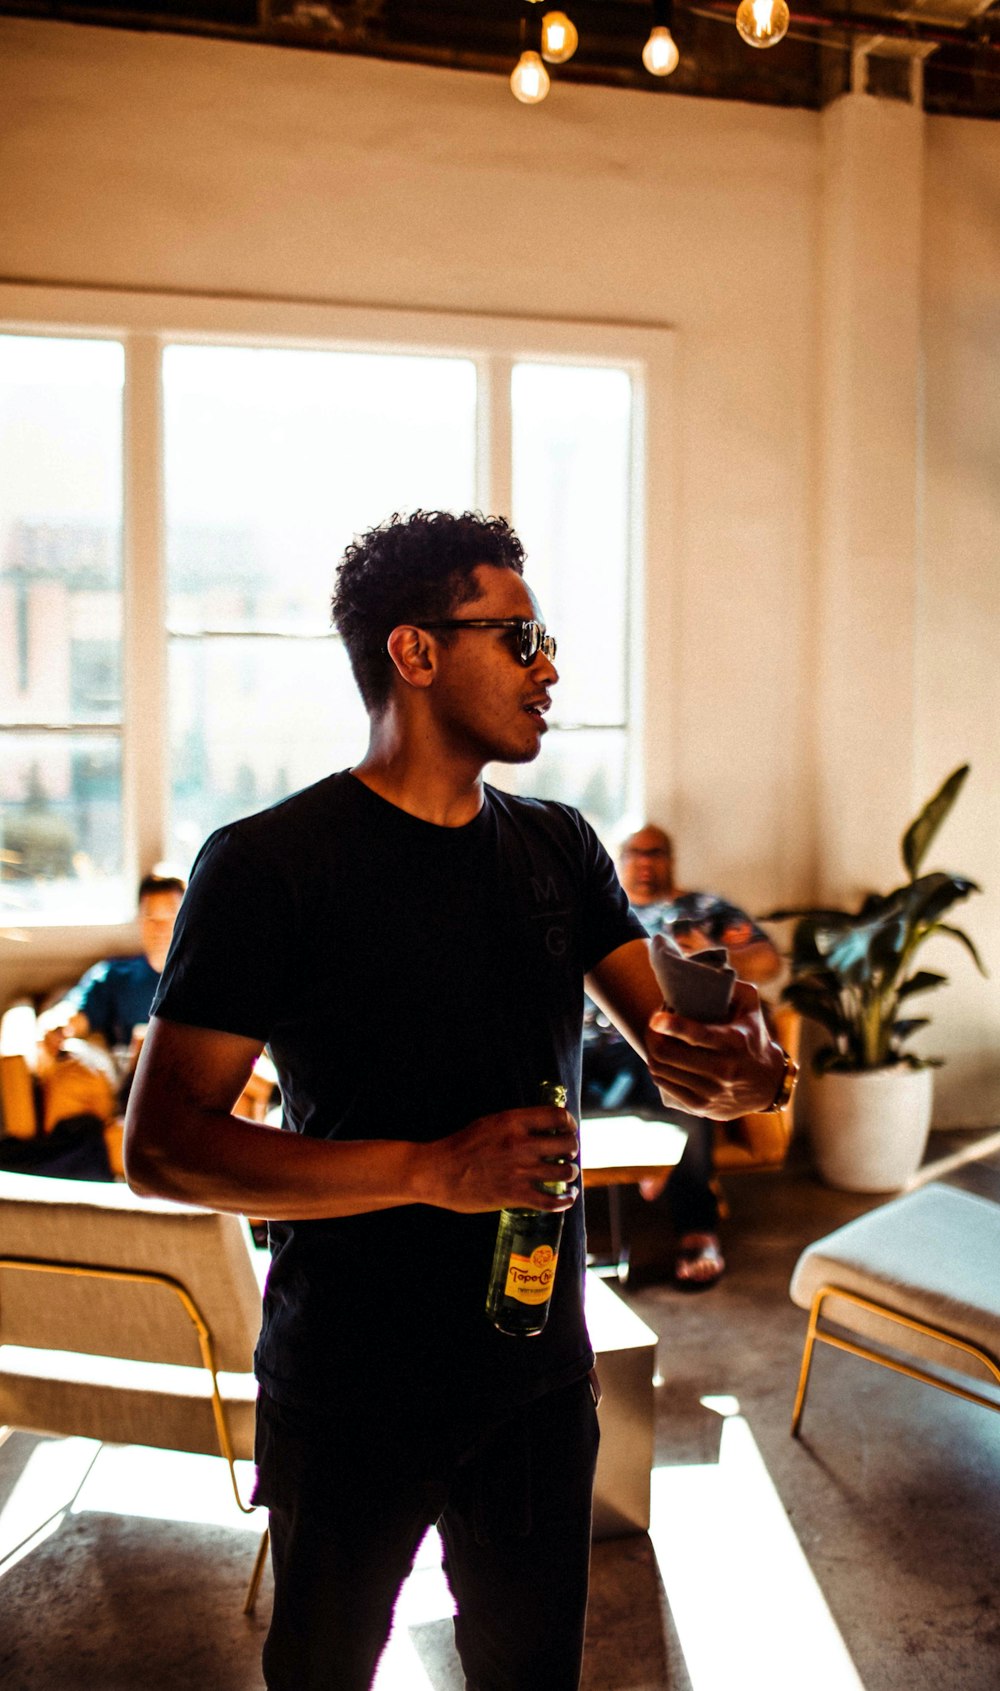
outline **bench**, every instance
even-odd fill
[[[935,1181],[869,1212],[808,1247],[799,1258],[790,1283],[791,1300],[810,1313],[792,1421],[792,1434],[798,1436],[816,1341],[882,1365],[990,1409],[1000,1410],[1000,1204]]]

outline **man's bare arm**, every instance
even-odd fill
[[[649,942],[637,938],[609,954],[587,978],[589,993],[645,1060],[666,1104],[717,1120],[734,1119],[755,1110],[767,1109],[776,1095],[784,1070],[783,1052],[767,1031],[755,986],[739,980],[735,985],[730,1019],[724,1023],[702,1023],[665,1012],[660,991],[649,960]]]
[[[63,1048],[69,1038],[84,1039],[89,1037],[91,1032],[89,1020],[83,1012],[73,1010],[65,1000],[38,1015],[36,1026],[42,1053],[50,1059],[55,1057]]]
[[[555,1210],[568,1208],[577,1192],[558,1199],[538,1192],[537,1181],[554,1179],[549,1157],[566,1158],[565,1179],[574,1181],[578,1172],[576,1128],[567,1112],[550,1106],[513,1110],[481,1118],[457,1133],[426,1145],[403,1140],[326,1141],[278,1131],[231,1114],[262,1047],[257,1040],[153,1017],[146,1036],[129,1099],[124,1140],[125,1175],[133,1191],[271,1219],[304,1219],[351,1215],[419,1202],[469,1213],[521,1206]]]

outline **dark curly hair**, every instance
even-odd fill
[[[481,564],[505,567],[523,575],[524,552],[520,540],[503,517],[486,517],[479,512],[416,511],[408,516],[396,515],[351,542],[338,568],[332,602],[332,621],[343,639],[364,704],[371,714],[380,714],[389,697],[393,667],[385,645],[393,629],[401,623],[447,618],[461,605],[478,596],[472,573]]]

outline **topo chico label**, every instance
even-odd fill
[[[549,1298],[559,1256],[549,1245],[540,1245],[528,1256],[511,1252],[505,1288],[505,1295],[527,1305],[538,1305],[546,1302]]]

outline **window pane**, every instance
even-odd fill
[[[172,346],[164,354],[170,628],[326,631],[329,626],[329,603],[336,563],[353,535],[397,512],[419,507],[463,510],[475,503],[476,371],[470,360],[291,350]]]
[[[514,520],[527,552],[526,576],[539,598],[547,624],[557,636],[560,682],[554,693],[553,723],[622,724],[626,721],[626,629],[631,490],[630,482],[632,383],[627,370],[518,363],[512,373],[513,480]]]
[[[0,335],[0,723],[119,722],[121,707],[121,560],[123,348],[119,343]]]
[[[550,731],[544,740],[539,758],[533,763],[518,765],[491,765],[486,778],[499,788],[526,796],[555,799],[577,806],[596,830],[606,839],[618,826],[627,808],[627,741],[625,731],[616,730]]]
[[[117,734],[33,734],[2,729],[0,733],[0,912],[5,920],[25,918],[69,924],[121,920],[132,908],[123,880],[121,813],[121,746]]]
[[[367,721],[340,640],[238,638],[174,639],[170,648],[172,830],[168,857],[182,866],[189,866],[202,840],[218,825],[262,808],[328,773],[357,761],[367,744]]]
[[[476,371],[470,360],[352,353],[172,346],[164,356],[169,627],[171,631],[170,700],[173,811],[170,855],[188,863],[207,832],[224,821],[259,808],[359,758],[367,743],[367,723],[340,642],[334,639],[183,638],[203,631],[326,635],[335,567],[352,536],[397,512],[421,507],[461,510],[475,505]]]
[[[129,908],[122,882],[121,756],[118,734],[31,734],[31,726],[103,722],[116,729],[121,719],[121,555],[123,346],[111,341],[0,335],[0,723],[8,726],[0,735],[0,908],[8,916],[72,923],[120,919]]]

